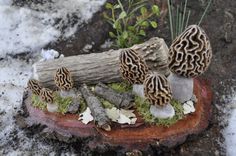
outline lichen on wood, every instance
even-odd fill
[[[110,121],[108,117],[106,116],[105,109],[103,108],[101,103],[98,98],[94,95],[93,94],[89,89],[89,87],[85,84],[83,84],[80,88],[80,90],[87,104],[87,105],[90,109],[93,117],[94,117],[95,123],[97,126],[98,127],[103,129],[107,131],[111,131]]]
[[[121,108],[128,109],[132,107],[134,103],[134,95],[132,93],[128,92],[123,93],[119,93],[106,85],[102,83],[100,83],[96,85],[94,90],[95,94],[105,99],[116,106],[117,108]]]

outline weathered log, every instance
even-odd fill
[[[55,84],[53,78],[57,68],[64,66],[70,70],[75,84],[84,84],[82,83],[91,84],[96,84],[99,82],[103,82],[108,83],[121,81],[119,70],[119,56],[122,49],[117,50],[112,50],[101,53],[93,53],[85,55],[81,55],[61,58],[55,60],[51,60],[43,62],[38,62],[33,66],[34,70],[34,78],[38,80],[46,86],[51,86]],[[163,74],[168,75],[169,74],[168,63],[167,64],[168,58],[168,48],[163,39],[155,37],[141,44],[135,45],[132,48],[138,52],[140,56],[144,58],[148,66],[151,70],[159,72]]]
[[[100,83],[96,85],[94,90],[95,94],[105,99],[116,106],[118,108],[128,109],[134,106],[134,95],[131,93],[119,93],[116,91],[110,88],[104,84],[102,83]]]
[[[93,95],[86,84],[83,84],[80,90],[87,104],[90,109],[95,122],[98,127],[103,129],[107,131],[110,131],[111,129],[110,122],[103,107],[102,106],[101,102]]]

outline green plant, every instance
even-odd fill
[[[117,47],[122,48],[130,47],[133,45],[141,42],[144,36],[146,36],[146,30],[151,27],[153,28],[157,28],[157,23],[155,19],[160,14],[159,9],[157,5],[148,6],[147,0],[128,0],[126,6],[123,6],[120,0],[117,0],[117,4],[106,3],[105,8],[110,11],[109,16],[105,11],[104,16],[104,17],[107,21],[113,27],[114,31],[115,32],[109,32],[110,37],[115,39],[116,43],[115,44]]]
[[[177,5],[176,9],[173,5],[173,4],[172,0],[168,0],[168,5],[169,19],[170,27],[171,37],[172,41],[179,35],[183,32],[183,30],[187,28],[189,24],[189,19],[191,14],[191,10],[187,10],[187,6],[188,0],[184,0],[186,1],[183,3],[181,1],[181,5]],[[201,17],[198,23],[198,25],[200,25],[207,12],[212,1],[213,0],[209,0],[207,7],[205,8],[204,12]]]

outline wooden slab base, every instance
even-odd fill
[[[212,94],[209,83],[206,80],[196,79],[194,81],[194,93],[198,100],[197,104],[195,105],[196,111],[193,113],[188,115],[183,119],[174,124],[169,127],[158,126],[145,124],[139,117],[138,122],[133,126],[126,126],[122,125],[114,124],[112,128],[112,131],[108,132],[96,128],[96,126],[92,123],[86,125],[79,121],[78,120],[79,116],[71,114],[62,115],[58,113],[52,113],[34,108],[31,104],[31,100],[30,95],[25,100],[25,102],[30,118],[33,122],[48,126],[48,128],[52,130],[61,134],[69,134],[79,138],[83,138],[90,137],[90,142],[89,144],[91,148],[95,148],[99,145],[120,146],[127,150],[131,150],[136,149],[143,150],[147,149],[151,145],[161,145],[169,147],[172,147],[184,142],[189,135],[198,134],[204,130],[208,125],[211,114],[211,110]]]

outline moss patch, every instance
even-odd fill
[[[110,109],[116,106],[112,104],[108,101],[102,98],[98,97],[97,97],[101,103],[103,107],[103,108],[107,108]]]
[[[32,94],[32,106],[39,109],[44,110],[46,110],[47,106],[46,103],[42,102],[38,95]]]
[[[181,104],[181,103],[178,102],[174,100],[171,101],[171,104],[174,108],[175,112],[175,116],[173,118],[161,119],[156,118],[151,114],[149,110],[151,105],[148,101],[149,100],[146,100],[136,96],[135,99],[136,108],[142,117],[147,123],[159,125],[168,127],[169,126],[175,123],[179,120],[183,118],[184,116],[183,112],[183,108]]]
[[[58,112],[63,113],[61,114],[65,114],[68,110],[69,107],[72,102],[72,97],[70,97],[62,98],[59,94],[55,93],[54,95],[55,99],[55,103],[59,104],[58,105]]]
[[[69,107],[72,102],[72,98],[71,97],[63,98],[58,95],[60,94],[55,93],[54,95],[55,99],[55,103],[58,104],[58,112],[64,114],[67,112]],[[39,96],[34,94],[32,96],[32,105],[36,108],[43,110],[46,110],[47,108],[47,104],[41,100]]]
[[[119,83],[112,83],[108,85],[110,87],[116,91],[120,93],[127,92],[132,90],[132,85],[129,84],[125,82],[121,82]]]
[[[79,114],[84,112],[86,110],[87,106],[86,102],[85,102],[84,98],[81,97],[79,100],[80,103]]]

